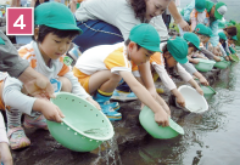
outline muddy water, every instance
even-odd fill
[[[240,134],[240,130],[239,126],[240,120],[240,76],[239,72],[240,68],[240,64],[233,64],[230,68],[222,72],[217,83],[216,83],[214,87],[217,92],[217,94],[208,100],[209,106],[210,107],[209,111],[202,114],[189,114],[173,108],[173,118],[185,129],[185,135],[171,140],[156,140],[150,137],[148,137],[144,143],[136,147],[130,148],[122,154],[122,161],[124,165],[133,164],[143,165],[156,164],[165,164],[202,165],[240,165],[240,144],[239,140]]]

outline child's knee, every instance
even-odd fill
[[[70,92],[72,91],[72,84],[69,79],[68,79],[64,77],[62,77],[58,78],[59,82],[60,80],[62,84],[61,91]]]
[[[122,79],[121,75],[112,73],[110,78],[111,80],[112,81],[118,83],[122,80]]]

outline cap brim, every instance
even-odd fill
[[[162,52],[159,47],[153,46],[149,46],[139,45],[142,47],[150,51],[155,52],[161,52],[162,54]]]
[[[186,57],[182,59],[177,58],[174,56],[173,56],[175,60],[181,64],[184,64],[188,62],[188,58]]]
[[[64,24],[58,23],[60,24],[45,24],[46,26],[61,30],[78,31],[80,35],[81,34],[84,32],[81,30],[81,29],[74,25],[70,24]]]
[[[214,17],[217,19],[221,20],[223,16],[217,12],[217,9],[214,13]]]
[[[201,9],[197,9],[196,7],[197,12],[202,12],[206,9],[205,8]]]

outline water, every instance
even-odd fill
[[[219,77],[220,80],[216,82],[214,88],[217,92],[217,94],[208,100],[210,110],[202,114],[185,113],[177,110],[173,110],[173,118],[178,120],[176,122],[183,127],[185,131],[185,135],[169,140],[156,140],[150,137],[142,144],[137,147],[127,149],[121,156],[124,165],[153,165],[157,164],[170,165],[240,165],[240,142],[239,144],[240,130],[239,126],[240,118],[240,113],[239,109],[240,105],[239,101],[240,99],[240,76],[239,72],[240,68],[240,63],[234,63],[229,69],[222,71]]]
[[[106,137],[108,134],[106,130],[108,128],[94,128],[84,131],[83,132],[88,135],[90,135],[96,137]]]

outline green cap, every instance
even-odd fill
[[[232,20],[228,21],[234,25],[236,25],[236,21]]]
[[[159,35],[157,31],[152,25],[144,23],[137,25],[131,29],[129,37],[130,40],[136,43],[142,47],[148,50],[155,52],[163,52],[160,49],[160,39]]]
[[[176,37],[176,39],[172,39],[168,40],[167,44],[167,48],[170,53],[174,58],[176,61],[182,64],[184,64],[188,61],[187,57],[188,53],[188,46],[187,42],[183,39],[179,37]]]
[[[232,36],[231,39],[237,41],[238,41],[238,39],[236,35],[234,36]]]
[[[196,34],[189,32],[188,32],[184,34],[183,38],[187,41],[191,43],[199,50],[201,50],[199,47],[200,43],[200,39],[199,38]]]
[[[34,10],[34,13],[35,25],[44,25],[53,28],[61,30],[70,30],[79,31],[80,35],[82,32],[82,30],[81,29],[77,27],[76,22],[70,10],[64,5],[60,3],[54,2],[48,2],[40,5]]]
[[[208,27],[203,24],[198,24],[195,29],[195,31],[196,33],[210,37],[212,36],[212,30]]]
[[[219,32],[218,35],[220,39],[227,40],[227,37],[224,32]]]
[[[214,16],[216,19],[220,19],[221,20],[223,16],[227,11],[227,7],[225,3],[223,2],[218,2],[216,5],[215,9]]]
[[[195,9],[199,12],[203,12],[205,10],[206,6],[206,0],[195,0]]]

